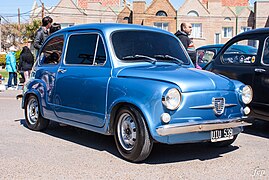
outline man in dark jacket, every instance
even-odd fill
[[[182,23],[181,26],[181,30],[176,32],[175,34],[180,40],[184,46],[187,51],[188,47],[192,42],[190,38],[188,36],[191,34],[192,30],[192,25],[189,23]]]
[[[47,16],[42,19],[42,26],[37,30],[36,35],[34,41],[34,46],[37,51],[39,51],[39,50],[46,39],[49,35],[49,31],[48,31],[50,28],[53,21],[53,19],[51,17]]]
[[[189,23],[182,23],[181,26],[181,30],[176,32],[175,34],[179,39],[180,40],[187,51],[191,59],[195,66],[196,66],[196,61],[195,63],[196,59],[195,61],[196,57],[196,54],[194,50],[193,51],[194,46],[193,43],[189,37],[190,33],[191,35],[192,29],[192,25]]]

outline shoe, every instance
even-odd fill
[[[8,87],[7,90],[15,90],[15,88],[13,87]]]
[[[23,95],[22,94],[18,94],[16,97],[17,100],[22,99]]]

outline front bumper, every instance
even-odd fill
[[[251,125],[251,123],[248,123],[242,120],[244,118],[235,118],[231,119],[217,120],[212,121],[192,122],[185,123],[169,124],[160,126],[156,128],[157,133],[161,136],[165,136],[172,135],[187,133],[198,132],[208,131],[221,129],[228,128],[233,128],[247,126]]]

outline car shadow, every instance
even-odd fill
[[[180,144],[176,145],[170,145],[158,143],[155,143],[153,147],[152,151],[149,157],[141,163],[152,164],[158,164],[179,162],[186,161],[197,160],[203,161],[212,159],[222,157],[223,154],[231,152],[236,150],[240,147],[229,145],[231,146],[220,148],[211,146],[207,143]],[[121,159],[122,158],[117,149],[115,143],[113,136],[108,136],[97,133],[74,127],[70,126],[61,126],[55,122],[51,122],[47,129],[42,132],[48,135],[58,138],[81,145],[90,148],[101,151],[106,151],[115,156]],[[21,119],[20,122],[26,129],[27,127],[25,119]]]
[[[209,145],[211,144],[207,143],[203,143],[183,144],[171,145],[163,144],[157,143],[159,144],[154,144],[154,147],[149,158],[145,160],[145,163],[152,164],[158,164],[187,161],[196,160],[204,161],[212,159],[219,158],[223,156],[223,154],[231,152],[236,150],[240,147],[231,145],[227,147],[214,147]]]
[[[260,119],[256,119],[252,121],[252,125],[250,126],[246,126],[244,129],[243,133],[244,133],[252,135],[261,137],[265,138],[269,138],[269,121],[259,120]]]

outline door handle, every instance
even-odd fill
[[[264,69],[259,68],[255,68],[255,72],[262,73],[266,72],[266,70]]]
[[[60,73],[64,73],[68,70],[64,69],[58,69],[58,72]]]

